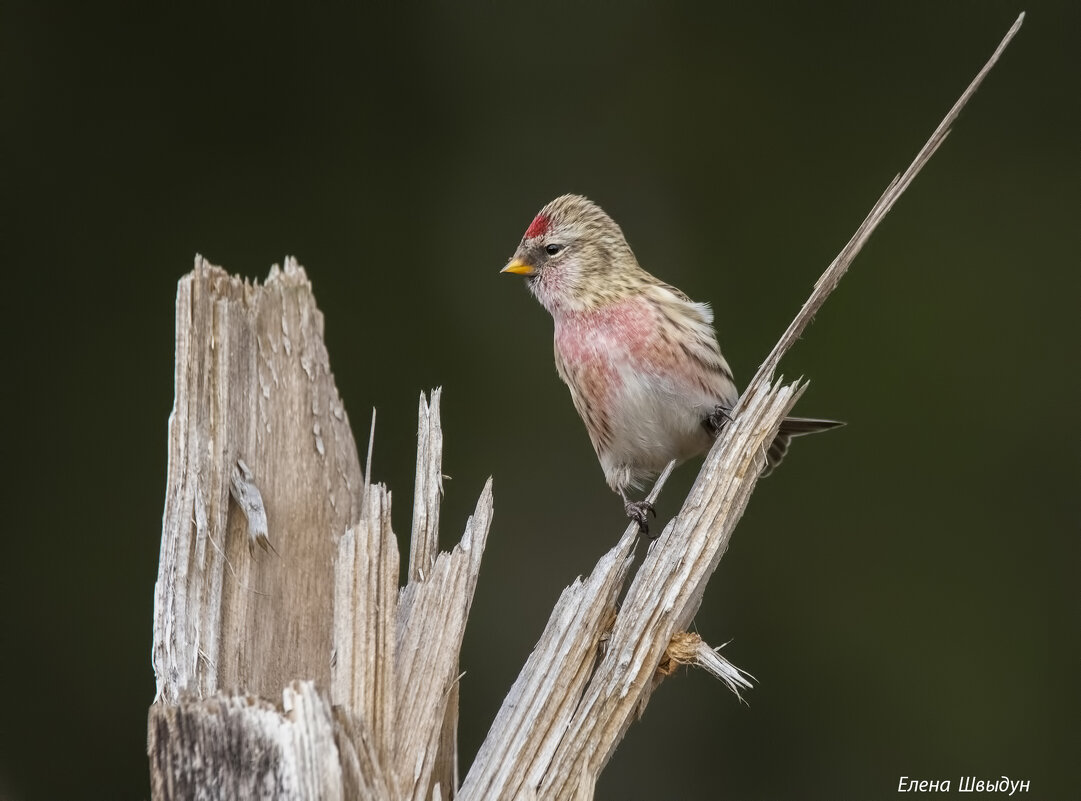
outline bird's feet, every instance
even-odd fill
[[[640,501],[625,501],[625,511],[629,519],[633,520],[639,524],[639,533],[649,538],[649,529],[647,523],[648,515],[652,513],[655,518],[656,514],[653,504],[645,500]],[[657,537],[650,537],[652,540]]]
[[[702,423],[703,427],[709,432],[711,436],[716,437],[722,430],[726,422],[731,422],[732,418],[729,413],[731,409],[717,404],[712,413],[705,418]]]

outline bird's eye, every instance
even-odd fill
[[[559,253],[563,249],[563,245],[553,243],[545,246],[545,250],[548,255],[553,256]]]

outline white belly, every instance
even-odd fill
[[[695,392],[699,397],[690,397],[685,387],[679,392],[671,384],[656,377],[622,370],[623,383],[613,407],[618,411],[611,417],[612,435],[610,448],[599,457],[608,483],[615,490],[629,486],[640,487],[642,482],[656,475],[672,460],[681,462],[706,451],[713,441],[702,423],[719,401]]]

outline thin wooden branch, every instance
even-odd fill
[[[707,582],[720,561],[765,463],[765,449],[806,385],[799,381],[788,384],[773,379],[779,361],[826,299],[873,231],[940,145],[957,116],[1020,27],[1022,15],[907,169],[893,181],[856,233],[819,280],[811,296],[753,378],[709,455],[679,514],[668,525],[636,575],[606,638],[602,618],[613,610],[603,602],[618,595],[629,552],[626,535],[600,562],[585,585],[593,592],[580,592],[578,583],[564,594],[537,646],[500,711],[460,792],[462,800],[526,797],[565,799],[590,797],[596,780],[630,723],[640,714],[657,682],[657,668],[672,639],[689,625],[700,605]],[[546,704],[532,692],[551,692],[551,702]],[[597,660],[592,675],[583,676],[586,665]],[[546,680],[553,673],[563,684]],[[531,690],[524,699],[518,688]],[[528,715],[520,710],[528,702]]]
[[[961,112],[1022,26],[1026,14],[1021,13],[985,64],[933,132],[907,169],[895,177],[849,241],[818,280],[812,293],[757,372],[751,383],[770,379],[775,373],[781,358],[795,342],[836,287],[852,262],[889,211],[945,140]]]

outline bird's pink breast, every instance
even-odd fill
[[[617,367],[619,362],[646,363],[652,361],[656,347],[656,317],[648,304],[638,299],[632,299],[590,310],[564,313],[556,327],[556,346],[569,370],[578,374],[589,373],[595,385],[602,380],[607,391],[617,390],[622,383]]]
[[[580,382],[588,377],[595,389],[603,389],[605,394],[620,392],[627,380],[640,389],[643,382],[660,382],[672,390],[686,392],[689,397],[707,396],[716,399],[726,397],[708,382],[700,369],[688,359],[678,337],[688,334],[665,323],[661,311],[645,298],[636,297],[590,310],[564,313],[556,326],[556,346],[570,373],[577,373]]]

